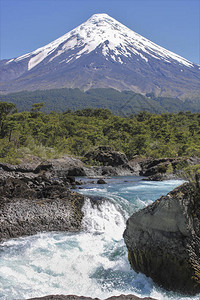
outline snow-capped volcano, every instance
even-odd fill
[[[157,59],[163,59],[168,62],[173,59],[187,66],[194,66],[190,62],[183,58],[155,44],[136,33],[106,14],[95,14],[87,21],[73,30],[49,44],[31,53],[21,56],[13,61],[16,62],[29,57],[28,69],[30,70],[51,54],[54,53],[56,54],[49,59],[49,63],[58,56],[65,52],[79,48],[80,50],[75,54],[71,54],[69,58],[61,63],[67,63],[73,59],[78,59],[81,55],[90,53],[98,47],[102,47],[102,54],[106,57],[110,57],[115,61],[117,61],[122,64],[123,62],[120,56],[131,57],[133,54],[138,55],[148,63],[148,59],[144,53],[148,54]],[[62,45],[58,51],[55,50],[61,45]],[[8,63],[12,61],[11,59]]]
[[[0,88],[2,92],[43,89],[69,87],[73,88],[77,87],[86,90],[90,88],[101,87],[111,87],[121,90],[131,90],[143,93],[152,92],[162,95],[180,96],[197,95],[200,90],[200,67],[177,55],[159,46],[138,34],[133,31],[106,14],[95,14],[85,22],[71,31],[47,45],[27,54],[11,60],[4,60],[0,62],[1,81]]]

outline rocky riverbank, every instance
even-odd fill
[[[39,232],[56,231],[80,231],[83,215],[82,208],[84,204],[85,198],[71,189],[77,185],[83,184],[80,180],[76,180],[76,176],[82,176],[95,177],[96,184],[97,178],[116,175],[141,175],[150,180],[160,180],[181,177],[181,165],[199,164],[199,158],[177,159],[166,158],[162,159],[144,159],[136,157],[131,162],[121,153],[102,147],[85,157],[91,161],[93,158],[98,166],[87,166],[81,161],[75,158],[67,156],[42,162],[38,160],[33,164],[25,162],[16,166],[0,163],[0,242],[6,239],[35,234]],[[158,200],[150,206],[132,216],[128,221],[124,237],[128,250],[130,263],[135,270],[144,273],[164,288],[189,294],[200,292],[200,265],[199,261],[200,237],[200,202],[198,194],[193,192],[190,185],[186,184]],[[98,182],[106,184],[106,179]]]
[[[101,300],[98,298],[94,298],[81,296],[71,295],[51,295],[49,296],[42,297],[36,298],[32,298],[27,300]],[[134,295],[122,295],[118,296],[114,296],[104,299],[107,300],[156,300],[156,299],[148,297],[142,298],[140,298]]]
[[[0,207],[1,211],[0,220],[0,241],[10,238],[14,238],[22,236],[35,234],[39,232],[54,231],[79,231],[81,228],[81,222],[83,215],[81,208],[82,208],[84,201],[84,197],[79,194],[72,192],[69,188],[69,182],[49,178],[44,174],[37,175],[28,173],[28,175],[24,174],[21,177],[19,173],[13,177],[5,177],[0,179],[0,190],[1,198]]]
[[[146,180],[163,180],[184,177],[182,171],[184,167],[200,164],[200,158],[196,157],[182,158],[162,158],[158,159],[148,158],[144,158],[136,156],[129,162],[125,154],[117,151],[114,151],[109,147],[104,146],[88,152],[81,160],[70,156],[65,156],[60,158],[47,160],[48,161],[43,162],[37,157],[32,157],[32,161],[28,162],[25,158],[20,165],[13,165],[0,163],[0,179],[2,175],[2,171],[12,173],[31,173],[38,174],[42,171],[48,171],[56,177],[61,178],[68,176],[85,176],[89,177],[112,176],[144,176]]]
[[[35,234],[39,232],[56,231],[81,231],[81,223],[83,216],[82,207],[85,201],[85,197],[73,191],[72,188],[82,184],[82,181],[76,180],[76,176],[86,176],[95,177],[93,183],[106,184],[106,181],[99,177],[110,175],[129,174],[131,169],[127,163],[123,164],[126,160],[123,154],[117,152],[112,155],[116,161],[116,167],[110,165],[95,167],[87,167],[78,159],[67,156],[42,162],[35,158],[35,163],[30,163],[24,162],[19,165],[0,164],[0,207],[1,211],[0,218],[0,241],[10,238],[14,238],[22,236]]]
[[[181,157],[177,158],[162,158],[158,159],[150,158],[143,158],[136,155],[130,162],[124,154],[120,152],[114,151],[109,147],[104,146],[96,149],[85,154],[83,161],[87,163],[93,163],[98,166],[92,167],[88,169],[85,169],[85,174],[101,175],[106,176],[127,175],[144,176],[146,180],[157,181],[173,179],[181,178],[185,176],[183,169],[188,166],[200,164],[200,158],[196,157],[192,157],[184,158]]]
[[[101,166],[87,166],[79,159],[67,156],[61,158],[48,160],[43,162],[35,158],[33,163],[24,162],[19,165],[0,164],[0,207],[1,211],[0,220],[0,240],[33,234],[45,231],[76,231],[81,229],[81,222],[83,214],[81,209],[84,203],[84,197],[72,191],[75,186],[83,184],[80,180],[76,180],[76,176],[84,176],[94,178],[93,183],[106,184],[106,176],[127,175],[141,175],[150,180],[159,180],[175,178],[180,174],[178,167],[182,163],[184,159],[142,159],[137,157],[130,162],[123,153],[113,151],[107,147],[99,147],[99,148],[85,155],[85,163],[92,161]],[[184,161],[188,164],[197,164],[199,159],[190,158]],[[105,177],[100,179],[98,180],[99,177]]]
[[[135,271],[143,273],[150,277],[159,285],[166,289],[191,295],[195,294],[200,292],[200,189],[189,183],[186,183],[164,196],[145,208],[133,214],[128,220],[124,234],[124,238],[128,251],[128,255],[131,266]]]
[[[56,231],[69,231],[73,232],[82,230],[81,223],[83,216],[82,208],[84,204],[85,198],[71,189],[76,185],[81,185],[81,180],[77,181],[75,176],[94,176],[102,176],[102,171],[105,167],[108,171],[110,166],[92,167],[85,167],[81,161],[71,157],[62,157],[64,158],[50,160],[42,163],[39,160],[36,164],[24,163],[17,166],[6,164],[0,164],[0,207],[1,211],[0,218],[0,242],[10,238],[15,238],[27,235],[32,235],[39,232]],[[57,295],[52,295],[34,299],[78,299],[91,299],[93,298],[70,295],[71,296]],[[130,300],[142,299],[133,295],[132,295],[111,296],[109,299]],[[126,166],[117,167],[123,173],[126,169],[130,171],[130,168]],[[114,167],[112,167],[112,173],[113,174]],[[115,174],[119,174],[115,169]],[[148,297],[143,299],[153,299]],[[97,177],[94,182],[97,183]]]

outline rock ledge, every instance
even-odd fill
[[[133,214],[128,220],[124,234],[124,238],[128,251],[128,255],[131,266],[135,271],[143,273],[150,277],[159,285],[166,289],[192,295],[200,292],[200,200],[199,191],[194,188],[191,184],[186,183],[159,199],[152,204],[140,211]]]

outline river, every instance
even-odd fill
[[[127,218],[134,212],[146,206],[182,183],[182,180],[172,180],[160,182],[145,181],[140,177],[114,177],[106,180],[108,184],[100,185],[90,183],[90,178],[78,191],[83,194],[98,197],[106,197],[107,200],[92,202],[87,198],[83,207],[84,216],[83,221],[83,231],[79,233],[60,233],[56,232],[46,233],[39,233],[33,236],[9,240],[0,245],[0,299],[12,300],[43,296],[53,294],[73,294],[104,299],[112,295],[129,294],[134,294],[140,297],[150,296],[159,300],[178,299],[199,299],[199,296],[193,297],[185,297],[162,289],[155,285],[152,280],[144,275],[131,270],[128,261],[126,248],[122,237]]]

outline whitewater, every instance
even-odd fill
[[[8,240],[0,245],[0,299],[10,300],[15,299],[24,299],[54,294],[73,294],[104,299],[112,295],[129,294],[134,294],[140,297],[150,296],[159,300],[178,299],[199,299],[199,295],[192,297],[185,297],[179,294],[168,292],[154,284],[151,279],[140,273],[138,274],[131,269],[128,260],[126,247],[123,240],[123,232],[125,228],[127,218],[134,212],[146,206],[182,183],[182,180],[170,180],[161,182],[145,181],[140,177],[115,177],[106,180],[108,184],[102,185],[93,184],[90,179],[77,191],[87,196],[83,209],[84,216],[82,224],[83,231],[76,233],[63,233],[56,232],[42,233],[32,236]],[[89,200],[92,195],[93,201]]]

